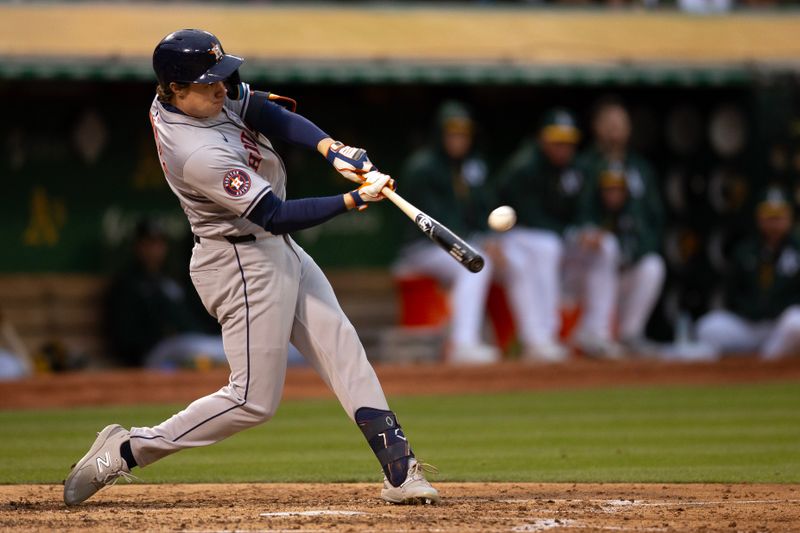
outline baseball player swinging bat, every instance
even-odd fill
[[[417,225],[419,229],[435,243],[470,271],[474,273],[480,272],[484,266],[484,259],[475,249],[445,226],[420,210],[389,188],[385,187],[381,191],[383,195],[393,203]]]

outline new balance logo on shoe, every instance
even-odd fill
[[[106,468],[110,468],[111,464],[111,460],[110,455],[107,450],[104,457],[97,457],[96,461],[97,463],[97,468],[98,472],[103,472],[103,466]]]

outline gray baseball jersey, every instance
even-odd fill
[[[158,426],[131,429],[131,449],[141,467],[181,449],[212,444],[239,431],[264,422],[273,416],[281,397],[290,340],[295,345],[335,393],[351,420],[360,406],[388,410],[388,404],[353,326],[342,312],[330,284],[312,258],[289,237],[273,235],[244,218],[269,189],[283,199],[285,192],[286,171],[267,138],[252,131],[241,120],[248,101],[227,102],[218,117],[195,119],[170,110],[155,100],[150,111],[157,145],[167,181],[179,200],[199,241],[195,244],[190,265],[190,276],[207,311],[221,323],[224,348],[231,370],[229,383],[215,393],[199,399]],[[234,244],[220,237],[253,234],[256,240]]]
[[[170,110],[155,98],[152,104],[150,114],[159,150],[159,156],[168,184],[178,198],[195,235],[210,236],[257,234],[265,231],[245,218],[262,197],[270,190],[281,199],[285,198],[286,172],[282,161],[266,137],[248,128],[242,120],[249,98],[237,101],[226,99],[222,112],[216,118],[198,119]]]

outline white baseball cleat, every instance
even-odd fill
[[[130,438],[129,431],[115,423],[104,428],[98,435],[88,453],[75,464],[64,483],[64,503],[69,506],[80,504],[89,498],[105,486],[112,485],[121,477],[129,481],[137,478],[130,474],[130,470],[120,452],[120,446]]]
[[[537,363],[558,363],[567,361],[570,357],[570,350],[565,346],[557,342],[546,342],[530,346],[521,354],[521,359],[526,362]]]
[[[431,486],[424,476],[424,469],[434,473],[438,471],[435,468],[425,463],[420,463],[412,457],[409,461],[409,466],[406,479],[400,486],[394,487],[384,475],[384,486],[381,492],[381,498],[389,503],[398,504],[435,504],[439,502],[440,498],[437,490]]]
[[[483,365],[497,363],[500,359],[500,350],[488,344],[478,343],[479,344],[457,345],[452,346],[449,353],[449,363],[456,365]]]
[[[615,360],[625,359],[626,353],[625,347],[617,342],[594,335],[588,334],[577,335],[575,342],[576,347],[586,356],[594,359]]]

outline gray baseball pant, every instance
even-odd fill
[[[229,383],[218,391],[191,403],[188,407],[157,426],[131,429],[131,448],[137,463],[144,466],[181,449],[213,444],[239,431],[265,422],[273,416],[281,398],[287,363],[288,344],[291,340],[333,391],[351,419],[360,406],[388,410],[388,405],[378,380],[354,328],[342,311],[329,282],[310,256],[289,238],[266,236],[254,242],[232,244],[222,240],[202,239],[194,248],[190,266],[191,277],[205,307],[221,324],[224,347],[231,370]]]

